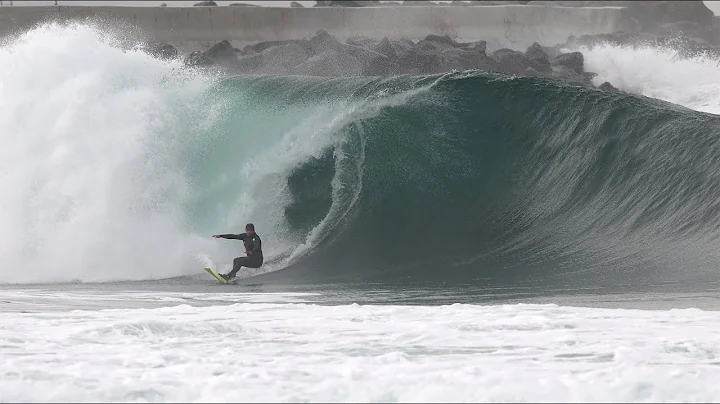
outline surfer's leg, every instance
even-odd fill
[[[239,257],[234,259],[233,264],[233,269],[227,274],[226,279],[230,279],[234,277],[236,277],[235,276],[242,266],[247,266],[246,264],[249,258],[245,257]]]

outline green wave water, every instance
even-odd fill
[[[281,116],[269,125],[288,125],[268,132],[296,133],[275,157],[290,164],[267,163],[276,170],[261,181],[267,199],[281,199],[282,210],[271,214],[294,239],[289,245],[305,243],[307,248],[292,249],[284,255],[286,270],[260,279],[314,282],[342,281],[465,280],[493,283],[577,282],[583,284],[700,282],[717,276],[717,201],[713,194],[718,184],[716,117],[661,102],[628,95],[607,93],[540,80],[463,74],[421,78],[327,80],[314,78],[235,78],[222,81],[215,96],[258,106],[261,123],[237,118],[246,108],[233,103],[236,113],[219,120],[216,132],[237,140],[234,151],[248,138],[231,134],[240,127],[262,128],[268,111]],[[210,158],[232,166],[229,147],[211,146],[220,156]],[[199,205],[208,214],[207,204],[224,198],[213,193]],[[304,147],[303,158],[289,158]],[[204,171],[200,178],[212,178],[211,171]],[[199,222],[222,215],[211,213]],[[282,189],[282,197],[272,194]]]

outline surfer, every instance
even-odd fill
[[[245,247],[246,257],[238,257],[233,260],[233,269],[226,275],[220,274],[224,279],[229,280],[235,277],[235,276],[241,267],[258,268],[263,264],[262,244],[260,236],[255,231],[255,227],[251,222],[245,225],[245,233],[235,234],[214,235],[213,238],[235,239],[243,241]]]

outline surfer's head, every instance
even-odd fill
[[[247,223],[245,227],[246,234],[249,236],[251,236],[255,233],[255,229],[254,224],[250,223]]]

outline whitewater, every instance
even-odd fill
[[[324,241],[362,212],[363,190],[386,173],[369,168],[378,140],[369,136],[375,121],[416,101],[431,108],[445,101],[430,91],[440,85],[437,77],[390,85],[382,81],[353,82],[294,79],[292,88],[275,88],[277,80],[229,83],[212,74],[187,71],[180,61],[155,60],[139,48],[125,49],[112,33],[84,25],[44,25],[0,46],[0,259],[0,402],[229,402],[424,402],[555,401],[618,402],[720,402],[720,344],[716,337],[720,314],[716,309],[719,284],[705,283],[706,300],[667,293],[651,298],[666,303],[640,308],[633,299],[607,307],[607,295],[575,289],[585,300],[552,296],[507,298],[518,291],[499,288],[442,298],[442,289],[421,289],[404,305],[392,298],[409,292],[380,283],[360,288],[349,285],[284,290],[251,283],[228,289],[199,272],[207,264],[224,272],[240,248],[209,238],[214,233],[238,232],[251,219],[263,238],[268,264],[262,269],[282,278],[287,266],[321,257],[353,256],[350,251],[331,249],[351,242],[340,239],[326,247]],[[624,90],[711,114],[720,114],[720,92],[717,62],[702,57],[683,59],[664,49],[602,46],[583,50],[587,70],[598,72],[596,84],[607,81]],[[667,259],[649,246],[619,246],[608,242],[593,258]],[[713,229],[687,236],[697,244],[678,255],[698,267],[715,263],[702,244],[712,245],[717,233]],[[298,100],[280,105],[258,95],[273,90]],[[367,91],[371,96],[325,95],[326,86],[339,86],[354,95]],[[468,172],[469,159],[456,161],[461,172]],[[313,178],[327,178],[322,187],[311,188]],[[336,275],[349,264],[333,260]],[[531,245],[533,240],[513,238],[514,245]],[[562,239],[568,255],[578,246]],[[416,163],[382,158],[388,165]],[[670,237],[656,228],[642,232]],[[680,277],[693,278],[690,265]],[[417,177],[430,176],[430,171],[416,170]],[[403,187],[388,180],[384,188]],[[431,137],[450,136],[439,129]],[[623,237],[606,229],[600,234]],[[481,294],[494,294],[485,304]],[[433,263],[432,272],[444,272]]]

